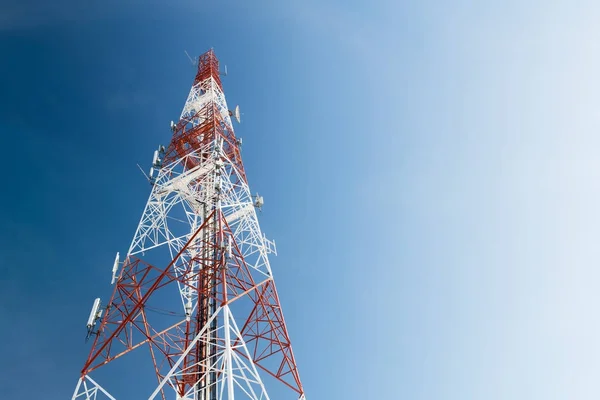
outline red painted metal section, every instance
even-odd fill
[[[220,89],[222,90],[222,85],[220,77],[219,68],[219,62],[215,54],[213,49],[211,49],[199,57],[198,68],[197,74],[195,78],[195,82],[200,82],[205,80],[211,77],[216,81]]]

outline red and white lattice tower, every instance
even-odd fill
[[[98,299],[94,304],[88,322],[88,336],[94,339],[72,399],[120,398],[113,388],[133,385],[140,398],[202,400],[269,399],[265,382],[278,380],[290,395],[277,398],[305,399],[267,254],[275,252],[274,242],[269,241],[261,231],[255,210],[262,205],[262,197],[251,195],[240,153],[241,142],[234,134],[231,117],[240,113],[228,109],[219,74],[219,62],[211,50],[199,57],[197,74],[178,122],[172,124],[173,135],[168,148],[162,147],[155,153],[150,177],[152,190],[127,254],[121,263],[118,253],[113,268],[113,291],[111,299],[103,306]],[[131,373],[149,370],[152,380],[137,376],[132,382],[121,369],[112,374],[103,372],[126,358],[135,356],[136,367],[127,369]]]

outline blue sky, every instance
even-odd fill
[[[0,129],[3,142],[4,195],[0,197],[0,322],[0,392],[10,399],[34,384],[51,399],[69,398],[89,347],[83,343],[85,321],[94,296],[108,296],[111,264],[115,251],[125,252],[150,189],[135,164],[147,165],[157,144],[169,142],[169,121],[178,117],[195,73],[182,50],[198,55],[212,46],[229,69],[224,85],[229,104],[241,104],[244,122],[235,130],[244,140],[243,156],[251,187],[266,197],[261,223],[266,234],[277,241],[279,254],[272,264],[308,399],[599,399],[599,305],[600,170],[598,160],[600,117],[600,45],[597,40],[600,9],[593,1],[411,1],[368,1],[241,2],[161,1],[51,2],[11,0],[0,5]]]

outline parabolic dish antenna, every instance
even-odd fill
[[[241,123],[241,119],[240,108],[238,104],[233,111],[229,110],[229,115],[235,117],[236,121],[239,123]]]

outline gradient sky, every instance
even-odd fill
[[[126,252],[150,189],[135,164],[149,165],[156,145],[170,141],[169,121],[178,117],[195,74],[183,51],[197,55],[213,47],[230,74],[222,80],[229,104],[241,104],[244,119],[235,132],[244,139],[243,155],[252,190],[266,197],[260,220],[265,233],[277,242],[279,254],[272,265],[308,400],[328,399],[493,400],[597,400],[600,396],[600,276],[598,272],[600,227],[600,40],[600,8],[595,1],[375,1],[307,0],[292,2],[258,1],[76,1],[6,0],[0,2],[0,129],[4,171],[0,211],[0,398],[21,398],[32,391],[50,400],[69,399],[90,346],[83,343],[89,307],[96,296],[108,297],[113,253]]]

